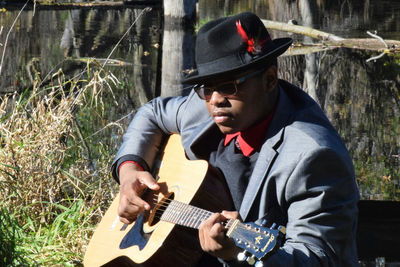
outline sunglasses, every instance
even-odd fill
[[[221,96],[226,97],[232,96],[236,94],[238,90],[238,85],[239,85],[245,82],[245,81],[262,73],[266,70],[265,69],[261,69],[263,70],[256,71],[242,77],[238,79],[217,85],[218,86],[207,86],[203,84],[202,85],[196,84],[193,88],[200,98],[204,100],[209,101],[214,91],[218,92]]]

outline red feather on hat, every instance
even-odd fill
[[[248,46],[247,51],[251,53],[259,53],[264,45],[269,39],[268,36],[266,39],[259,41],[259,43],[258,45],[254,39],[255,38],[248,38],[248,36],[241,24],[240,20],[238,20],[237,22],[236,20],[236,25],[238,33],[242,38],[244,43],[245,42],[246,42]]]
[[[253,38],[249,39],[246,32],[245,31],[241,25],[241,23],[239,19],[236,23],[237,30],[239,34],[242,38],[244,42],[247,42],[248,46],[247,51],[253,53],[254,51],[254,40]]]

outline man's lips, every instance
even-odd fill
[[[213,119],[215,123],[219,123],[220,124],[226,122],[232,118],[232,115],[230,113],[226,112],[214,112],[213,115]]]

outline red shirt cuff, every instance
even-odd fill
[[[123,165],[127,163],[132,163],[136,165],[141,171],[144,171],[143,167],[136,162],[134,161],[125,161],[121,163],[118,168],[118,174],[120,170]]]

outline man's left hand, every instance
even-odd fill
[[[226,260],[231,260],[235,259],[237,254],[242,250],[237,247],[232,239],[228,238],[225,234],[227,230],[221,223],[229,219],[237,219],[239,216],[238,212],[226,211],[222,211],[222,213],[216,213],[211,216],[206,220],[201,223],[199,230],[199,237],[201,246],[204,251],[216,257]]]

